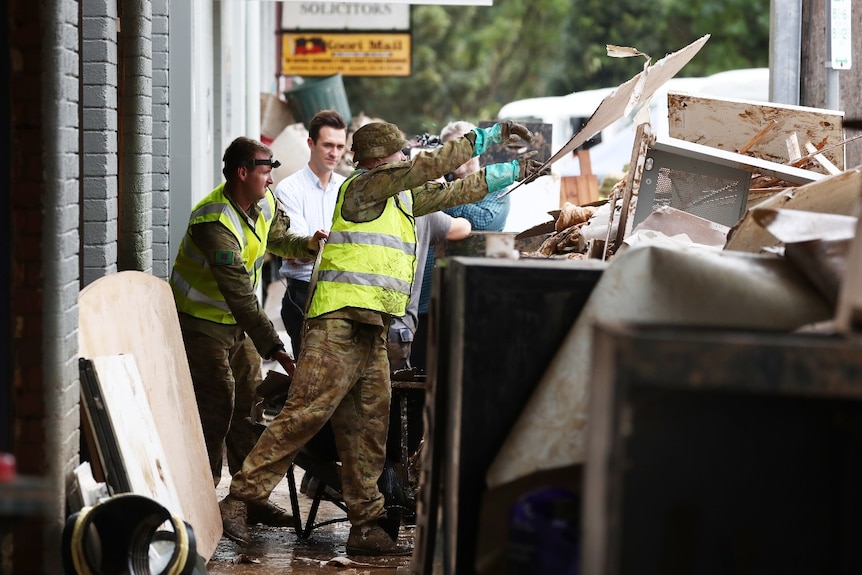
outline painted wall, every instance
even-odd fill
[[[183,2],[172,2],[170,9],[170,77],[171,99],[170,148],[170,253],[172,262],[184,233],[191,208],[222,181],[222,154],[229,143],[238,136],[260,138],[260,91],[275,75],[275,56],[262,56],[263,37],[271,38],[274,33],[275,2],[213,2],[209,0],[188,0]]]

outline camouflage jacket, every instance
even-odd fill
[[[189,230],[189,234],[196,245],[206,255],[214,277],[237,324],[233,325],[220,324],[180,314],[180,322],[183,329],[205,334],[230,347],[240,340],[244,331],[249,336],[262,357],[268,357],[283,344],[272,323],[261,306],[240,256],[241,248],[234,235],[218,221],[193,225]],[[316,254],[308,249],[309,237],[294,234],[289,231],[290,221],[281,204],[277,204],[276,213],[266,241],[268,251],[287,258],[313,258]],[[256,203],[245,213],[231,200],[234,207],[253,229],[260,209]],[[232,250],[235,254],[231,264],[216,263],[215,253]]]
[[[463,137],[449,141],[440,148],[421,152],[410,161],[387,163],[362,173],[348,183],[342,207],[342,214],[345,219],[357,222],[371,221],[379,216],[384,209],[387,199],[404,190],[410,190],[413,194],[413,216],[420,216],[454,206],[474,202],[484,198],[488,191],[484,169],[454,182],[440,182],[444,175],[453,171],[472,157],[476,135],[471,132]],[[388,327],[391,318],[377,312],[355,308],[345,308],[320,317],[348,319],[374,325]]]

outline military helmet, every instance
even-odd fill
[[[353,135],[352,153],[355,161],[377,158],[385,158],[409,145],[396,125],[385,122],[373,122],[360,127]]]

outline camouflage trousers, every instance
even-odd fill
[[[308,322],[294,376],[284,408],[268,426],[245,461],[240,472],[233,477],[230,493],[238,499],[249,501],[264,501],[285,475],[297,454],[327,421],[331,421],[337,451],[342,464],[341,474],[342,494],[348,509],[348,517],[353,525],[361,525],[384,515],[384,499],[377,486],[384,464],[391,394],[385,328],[342,319],[313,319]]]
[[[239,470],[245,457],[251,450],[260,434],[253,422],[255,418],[253,412],[256,401],[256,390],[262,379],[261,358],[250,339],[246,337],[229,347],[210,337],[186,330],[183,335],[199,413],[214,484],[220,480],[224,451],[226,450],[229,471],[232,475]]]

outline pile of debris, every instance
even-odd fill
[[[639,127],[629,169],[613,188],[607,200],[581,206],[566,203],[561,210],[549,212],[553,220],[520,233],[517,239],[549,234],[536,252],[526,252],[521,256],[575,259],[608,259],[645,230],[667,234],[661,225],[671,222],[667,217],[657,221],[649,215],[661,208],[665,214],[678,210],[688,215],[687,222],[697,227],[726,232],[718,239],[711,233],[709,245],[723,247],[739,227],[747,227],[751,209],[757,206],[768,208],[783,207],[795,190],[827,181],[844,173],[846,144],[862,136],[844,137],[842,112],[760,102],[698,97],[670,92],[668,96],[670,138],[658,141],[647,122]],[[796,208],[851,215],[855,207],[855,198],[845,198],[846,202],[836,203],[835,196],[815,192],[804,195],[812,202]],[[673,220],[675,234],[686,232],[679,228],[681,215]]]

